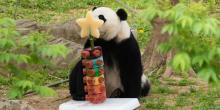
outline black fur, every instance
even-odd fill
[[[106,22],[106,18],[102,15],[97,16],[99,17],[99,19],[104,21],[105,22]]]
[[[147,96],[149,94],[151,86],[148,80],[144,85],[144,87],[142,87],[141,92],[141,96]]]
[[[113,65],[112,59],[114,59],[114,61],[117,61],[120,71],[120,75],[123,87],[124,87],[124,93],[119,93],[122,95],[118,97],[125,98],[137,98],[141,96],[141,94],[144,94],[150,90],[148,89],[142,90],[145,93],[141,93],[141,80],[142,73],[143,73],[141,60],[141,56],[140,52],[139,47],[132,33],[131,34],[130,38],[126,39],[119,43],[116,43],[115,39],[108,41],[107,41],[100,39],[95,40],[95,46],[101,46],[103,51],[103,56],[105,64],[110,69]],[[80,61],[73,70],[70,75],[70,83],[69,81],[70,92],[74,100],[80,100],[84,99],[85,91],[84,93],[83,84],[82,66],[81,61]],[[91,46],[88,39],[87,42],[84,47],[86,48]],[[107,74],[109,73],[104,73]]]
[[[117,10],[116,14],[118,15],[121,21],[126,20],[127,20],[127,16],[128,16],[125,10],[124,9],[120,9],[118,10]]]
[[[93,7],[92,11],[93,9],[93,12],[96,8],[97,10],[97,7]]]
[[[82,64],[81,59],[76,65],[73,70],[72,70],[70,75],[69,78],[69,87],[70,93],[73,99],[76,100],[85,100],[85,94],[84,90],[83,77]]]

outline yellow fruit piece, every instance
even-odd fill
[[[99,38],[100,34],[98,28],[101,27],[104,22],[102,20],[96,19],[93,17],[92,12],[93,11],[88,11],[86,15],[86,18],[81,18],[76,20],[76,21],[79,25],[81,28],[81,38],[83,38],[88,37],[91,32],[91,34],[92,36],[96,38]]]

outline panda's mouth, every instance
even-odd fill
[[[101,34],[101,38],[103,38],[107,36],[107,32],[101,32],[100,36]]]

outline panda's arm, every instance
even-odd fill
[[[83,62],[79,61],[71,72],[69,78],[69,85],[70,93],[72,97],[72,99],[77,100],[85,100],[84,84],[83,81],[82,63]]]
[[[119,65],[122,84],[124,88],[124,97],[133,98],[135,98],[140,97],[141,89],[141,83],[142,69],[141,56],[140,51],[138,45],[136,41],[133,37],[132,37],[125,41],[124,41],[120,47],[119,59]]]

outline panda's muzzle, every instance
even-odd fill
[[[97,16],[99,17],[99,19],[104,21],[105,24],[106,20],[106,18],[102,15]]]

